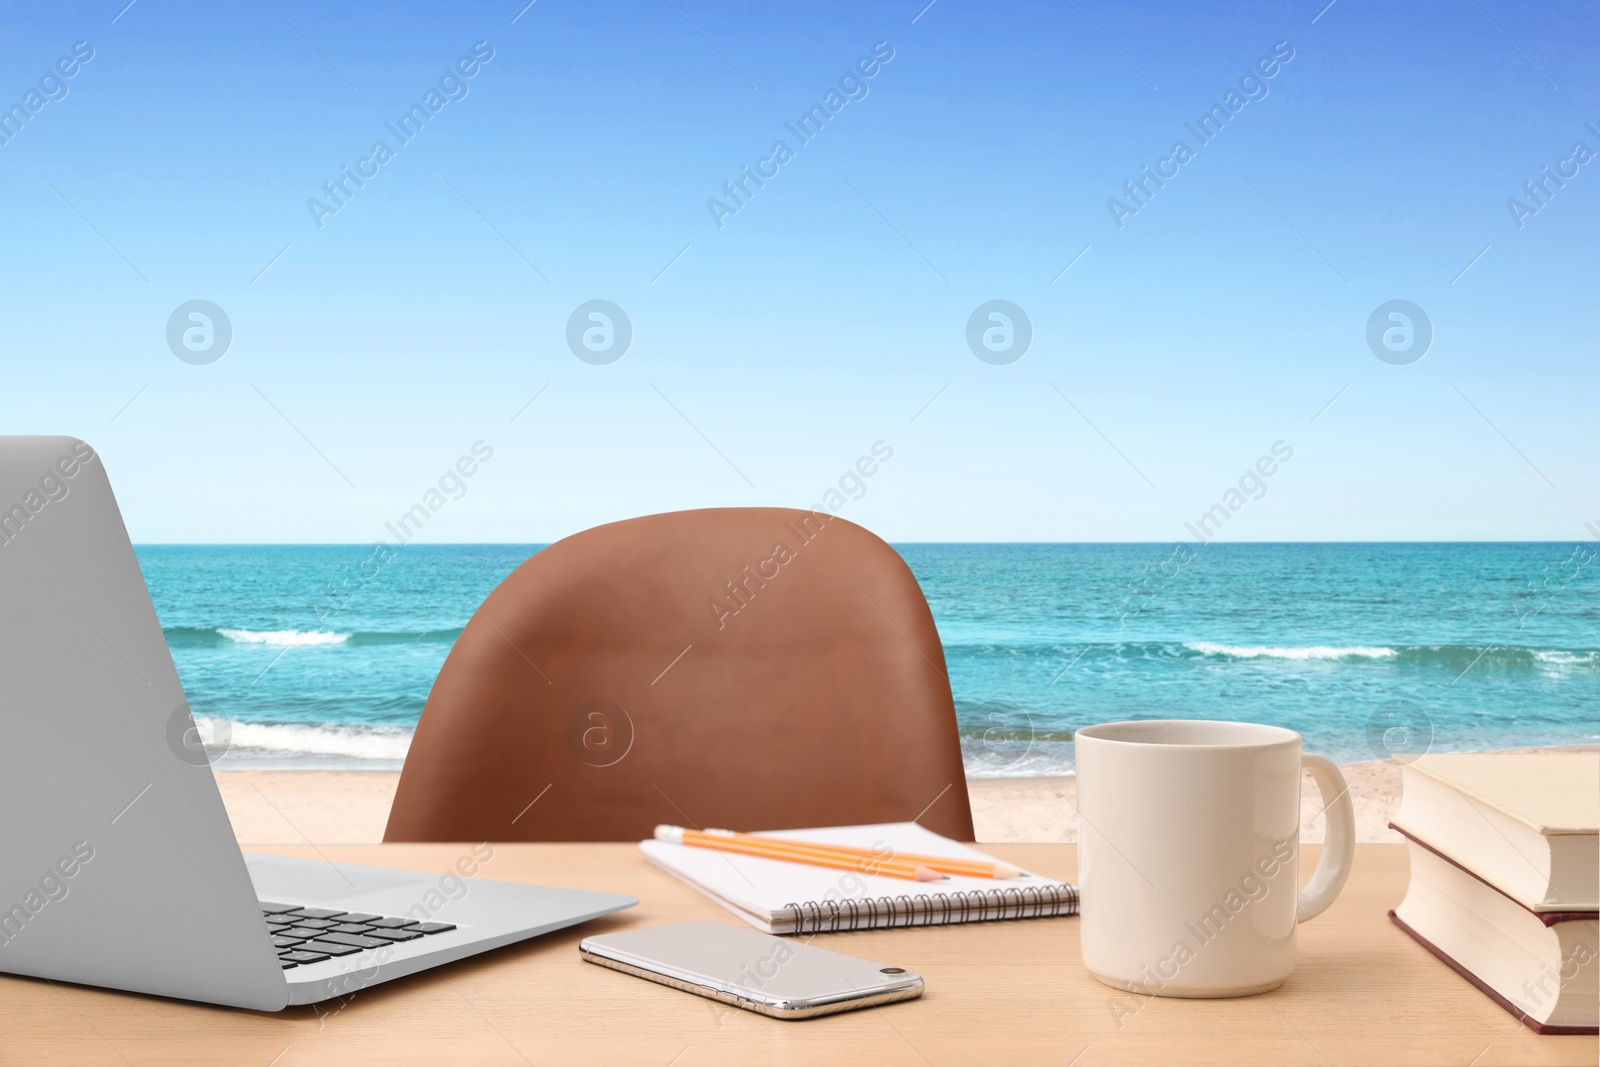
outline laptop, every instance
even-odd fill
[[[241,852],[221,799],[101,460],[90,446],[70,437],[0,437],[0,972],[266,1011],[318,1002],[631,907],[636,899],[615,894],[510,883],[478,877],[491,847],[466,845],[448,869],[410,871]]]

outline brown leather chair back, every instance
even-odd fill
[[[597,527],[553,544],[526,561],[492,593],[468,623],[440,671],[416,730],[385,831],[385,841],[635,840],[649,837],[657,823],[753,830],[912,820],[961,841],[974,837],[952,696],[935,621],[910,569],[884,541],[853,523],[822,513],[770,508],[729,508],[652,515]]]

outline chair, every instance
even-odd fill
[[[911,820],[961,841],[974,837],[952,696],[942,648],[927,602],[909,568],[885,542],[857,525],[822,512],[769,508],[725,508],[651,515],[601,526],[552,544],[519,566],[474,613],[443,665],[418,724],[392,807],[384,841],[601,841],[646,839],[657,823],[752,830]]]

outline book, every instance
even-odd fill
[[[1409,840],[1411,879],[1405,898],[1389,915],[1398,927],[1524,1024],[1540,1034],[1600,1034],[1600,912],[1536,911],[1414,836]]]
[[[694,847],[648,839],[639,845],[647,859],[759,929],[772,934],[803,934],[996,920],[1064,916],[1077,914],[1078,888],[1025,872],[1020,877],[1002,880],[957,876],[934,882],[920,882]],[[914,853],[993,863],[1000,861],[910,822],[776,831],[765,835],[870,849],[886,858],[898,853]]]
[[[1593,911],[1600,907],[1600,753],[1469,753],[1424,755],[1402,766],[1403,797],[1394,821],[1397,829],[1425,842],[1472,873],[1482,877],[1533,911]]]

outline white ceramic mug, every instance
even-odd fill
[[[1230,997],[1264,992],[1280,985],[1292,971],[1296,954],[1296,925],[1324,911],[1348,879],[1354,854],[1354,810],[1339,767],[1322,756],[1301,753],[1301,735],[1280,727],[1224,721],[1154,720],[1103,724],[1075,731],[1083,962],[1101,983],[1139,993],[1181,997]],[[1326,841],[1319,866],[1303,891],[1297,891],[1301,768],[1312,774],[1321,791],[1327,815]]]

